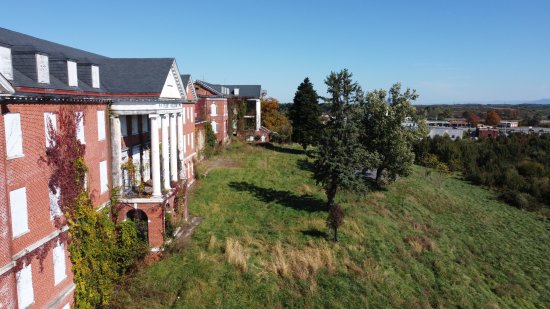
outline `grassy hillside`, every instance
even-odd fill
[[[290,307],[378,308],[383,307],[466,307],[497,308],[520,307],[530,308],[550,306],[550,225],[532,213],[523,212],[497,201],[492,193],[459,180],[435,175],[428,176],[423,168],[415,168],[412,176],[399,180],[385,191],[366,194],[340,193],[337,199],[345,209],[346,216],[338,244],[331,243],[325,224],[324,195],[311,179],[311,164],[298,148],[281,148],[267,149],[234,143],[221,159],[230,168],[214,168],[198,185],[191,196],[190,212],[204,218],[189,244],[179,247],[157,264],[139,271],[117,295],[120,306],[127,308],[235,308]]]

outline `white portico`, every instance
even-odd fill
[[[170,190],[172,181],[185,180],[184,165],[182,159],[184,155],[183,151],[184,147],[180,132],[183,132],[182,102],[174,100],[152,100],[119,100],[112,104],[110,117],[111,131],[112,165],[113,187],[122,187],[123,175],[122,144],[123,132],[127,130],[121,126],[121,117],[125,117],[123,125],[126,125],[126,119],[143,119],[142,128],[146,126],[150,137],[150,152],[142,152],[142,157],[137,156],[133,163],[139,165],[135,168],[139,170],[139,182],[151,179],[152,197],[159,197]],[[150,169],[145,166],[146,162],[150,162]]]

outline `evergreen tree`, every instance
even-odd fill
[[[292,122],[293,130],[293,141],[299,143],[306,150],[309,145],[316,145],[319,137],[321,124],[320,120],[321,112],[318,100],[318,96],[307,76],[297,89],[293,102],[295,103],[290,108],[289,113],[289,117]]]
[[[415,110],[410,103],[418,97],[415,91],[408,89],[402,94],[400,83],[393,85],[389,92],[389,98],[387,98],[388,93],[383,90],[375,90],[367,94],[362,117],[361,139],[364,150],[373,154],[376,158],[376,182],[380,185],[382,178],[382,174],[387,171],[389,175],[389,180],[395,180],[398,175],[405,176],[410,174],[414,158],[412,146],[413,141],[422,137],[421,135],[425,134],[425,130],[421,130],[413,131],[402,126],[405,117],[415,115]]]
[[[323,186],[328,199],[327,204],[328,208],[332,207],[337,192],[339,188],[355,189],[360,188],[362,184],[360,172],[370,161],[358,142],[359,132],[357,125],[357,107],[356,103],[362,101],[362,92],[360,86],[351,79],[352,75],[346,69],[337,73],[333,71],[325,80],[331,99],[330,119],[322,130],[318,146],[315,152],[314,177],[318,184]]]

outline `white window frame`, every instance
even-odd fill
[[[106,128],[105,115],[105,111],[103,110],[98,110],[97,113],[97,117],[98,137],[98,141],[102,141],[106,139]]]
[[[28,223],[28,212],[27,201],[26,186],[18,189],[10,191],[10,206],[11,216],[12,234],[13,240],[29,232],[30,231]]]
[[[211,116],[217,116],[217,106],[215,102],[212,102],[210,106],[211,110]]]
[[[44,115],[45,138],[45,143],[46,147],[48,147],[52,146],[53,142],[50,138],[48,129],[48,125],[51,120],[51,122],[54,130],[58,129],[57,128],[56,119],[56,114],[52,112],[45,112]]]
[[[78,76],[77,63],[74,61],[68,60],[67,63],[68,85],[72,87],[78,87]]]
[[[108,192],[109,188],[108,173],[107,165],[107,161],[106,160],[99,162],[100,176],[100,191],[102,194],[106,192]]]
[[[54,285],[57,285],[67,278],[66,264],[66,260],[65,251],[63,243],[58,243],[52,250],[54,274]]]
[[[50,82],[49,65],[49,59],[47,55],[40,54],[36,54],[36,62],[37,82],[40,83],[49,84]]]
[[[32,265],[26,265],[20,270],[16,274],[16,281],[18,300],[18,308],[29,308],[34,302],[34,296],[32,274]]]
[[[61,209],[59,205],[60,193],[60,188],[56,186],[56,191],[55,195],[48,187],[49,195],[50,216],[50,220],[52,220],[56,217],[58,217],[62,215],[62,213]]]
[[[11,52],[11,48],[0,46],[0,74],[2,74],[5,78],[9,80],[13,80],[13,69]]]
[[[100,82],[99,67],[95,65],[92,65],[91,67],[92,83],[92,87],[95,88],[100,88]]]
[[[23,147],[23,138],[20,113],[7,113],[4,115],[5,137],[6,147],[7,159],[12,159],[22,157],[24,156]]]
[[[83,144],[85,144],[85,132],[84,113],[82,112],[76,112],[77,117],[79,117],[80,118],[77,125],[77,137],[79,141]]]

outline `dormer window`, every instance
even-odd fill
[[[239,96],[239,88],[234,88],[234,94],[235,96]]]
[[[91,66],[92,78],[92,87],[95,88],[100,88],[100,82],[99,67],[95,65],[93,65]]]
[[[49,84],[50,82],[48,56],[46,55],[40,54],[36,54],[37,76],[37,82],[40,83],[44,83]]]
[[[68,79],[68,85],[70,86],[77,87],[78,85],[77,65],[77,63],[73,61],[67,61]]]
[[[0,74],[2,74],[5,78],[9,80],[13,80],[13,73],[12,64],[11,49],[6,47],[0,46]]]

